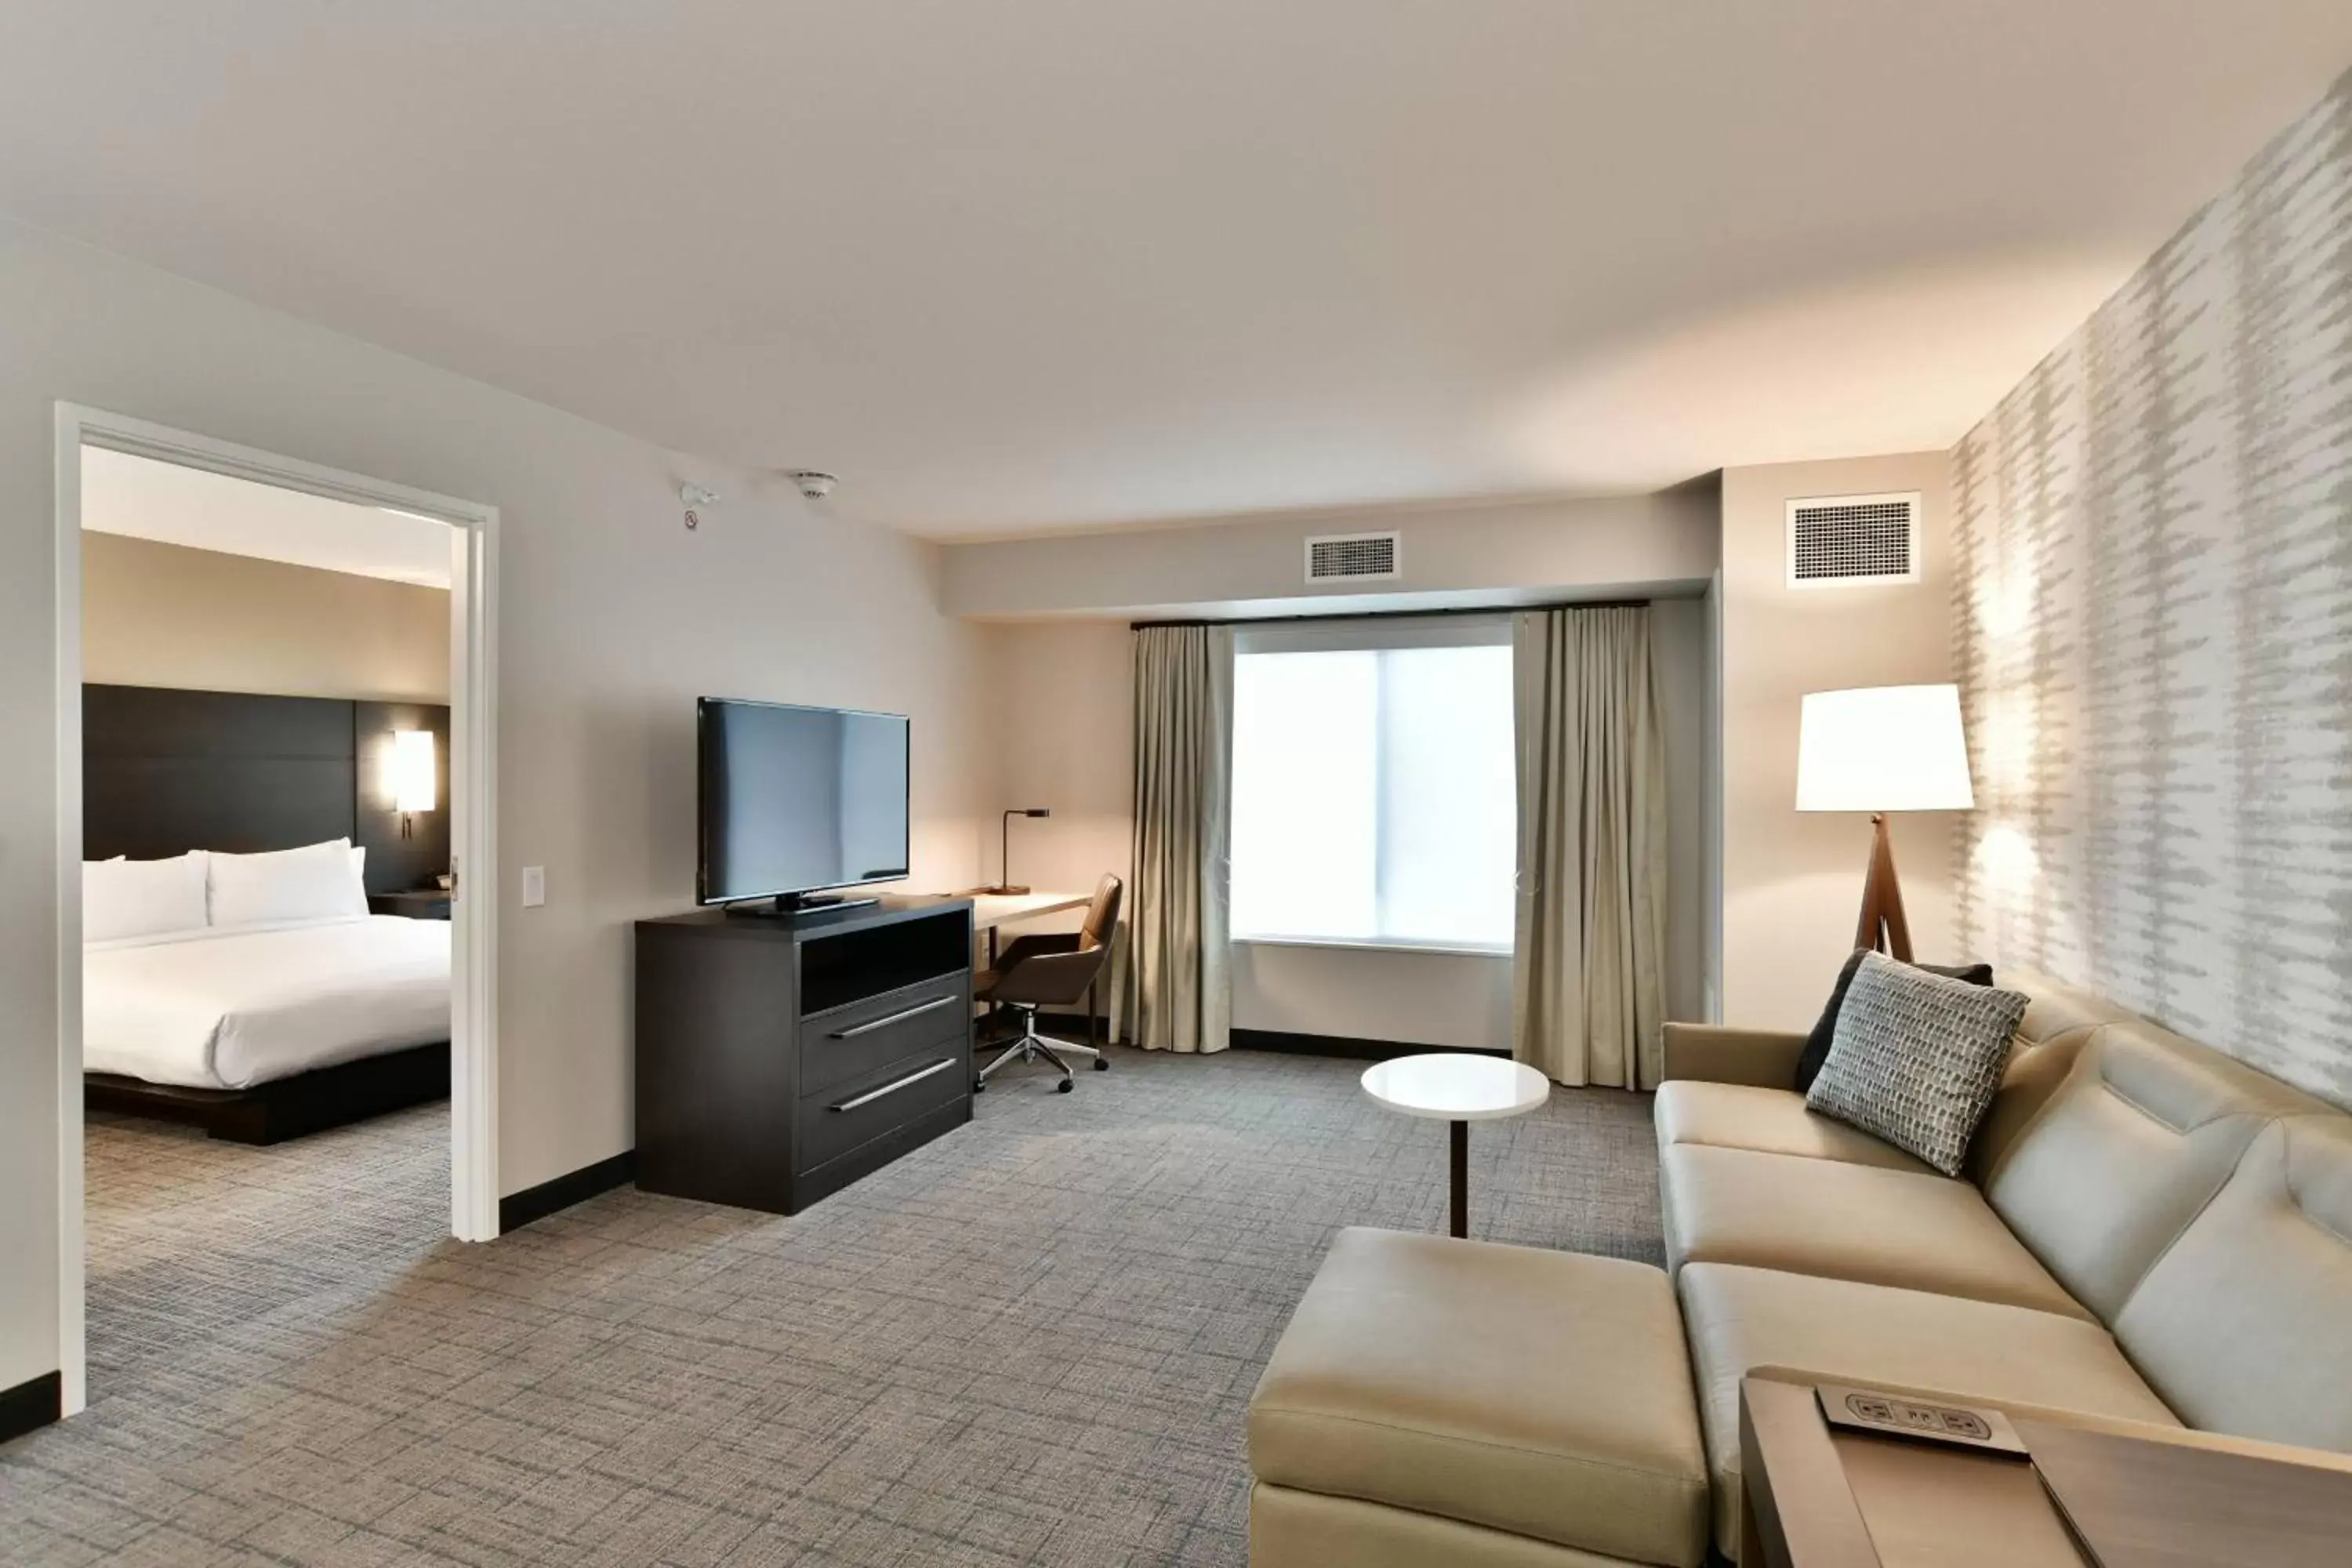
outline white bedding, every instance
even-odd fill
[[[361,916],[243,927],[219,927],[85,944],[84,1051],[86,1070],[129,1076],[161,1085],[239,1089],[328,1065],[450,1038],[450,923],[385,916]]]

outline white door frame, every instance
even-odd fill
[[[366,506],[390,508],[453,525],[451,792],[452,867],[458,876],[452,910],[451,1229],[460,1241],[488,1241],[498,1237],[495,701],[497,509],[340,470],[61,401],[56,407],[58,1001],[61,1413],[74,1415],[86,1404],[81,954],[82,746],[81,452],[86,444]]]

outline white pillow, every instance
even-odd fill
[[[201,850],[168,859],[138,861],[122,858],[83,863],[83,937],[87,943],[201,929],[206,925],[207,856]]]
[[[211,924],[219,926],[365,916],[369,912],[357,859],[347,837],[292,849],[256,854],[213,853],[210,858],[209,906]]]

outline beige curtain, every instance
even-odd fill
[[[1643,606],[1541,611],[1515,616],[1516,737],[1518,765],[1517,902],[1514,974],[1514,1055],[1559,1083],[1651,1089],[1661,1080],[1666,835],[1663,741],[1653,682],[1650,610]]]
[[[1134,635],[1134,885],[1117,993],[1116,1035],[1150,1049],[1215,1053],[1229,1045],[1230,1001],[1228,931],[1233,634],[1226,626],[1138,627]]]

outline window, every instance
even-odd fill
[[[1507,626],[1486,623],[1454,627],[1245,632],[1234,663],[1232,932],[1238,937],[1509,950],[1515,919],[1516,795],[1511,652]]]

